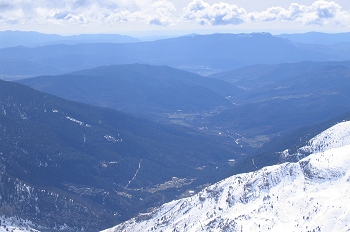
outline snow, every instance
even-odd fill
[[[0,216],[0,232],[6,231],[19,232],[39,232],[39,230],[33,228],[36,228],[32,222],[28,220],[25,220],[14,217],[10,217]]]
[[[345,145],[350,144],[350,121],[344,121],[346,122],[339,123],[330,128],[311,139],[308,144],[300,149],[301,150],[312,153],[321,152],[327,150],[331,148],[341,147]]]
[[[124,139],[120,138],[117,139],[111,135],[105,135],[104,137],[107,141],[112,142],[122,142],[123,140]],[[118,134],[118,138],[120,135],[121,134]]]
[[[290,154],[290,152],[288,149],[282,152],[281,153],[281,159],[286,161],[291,160],[295,157],[299,160],[299,159],[304,157],[310,154],[315,153],[322,152],[332,148],[342,147],[342,146],[350,144],[350,121],[344,121],[337,124],[324,131],[310,140],[306,145],[298,149],[299,150],[295,153]]]
[[[138,173],[141,168],[142,158],[139,163],[138,167],[133,177],[124,188],[126,189],[137,176]]]
[[[296,163],[287,163],[263,168],[254,172],[241,174],[230,177],[213,185],[190,197],[170,202],[151,212],[139,216],[103,232],[131,231],[218,231],[350,231],[350,225],[350,122],[342,122],[316,136],[303,149],[308,149],[312,154]]]
[[[66,116],[66,118],[73,122],[80,124],[82,126],[86,124],[83,122],[68,116]]]
[[[113,142],[117,142],[117,141],[113,136],[109,135],[105,135],[104,138],[108,141]]]
[[[83,122],[74,118],[67,116],[66,115],[66,119],[70,120],[71,121],[80,125],[80,126],[84,126],[89,128],[92,127],[90,124],[86,124]],[[57,111],[52,111],[55,112],[59,112]]]

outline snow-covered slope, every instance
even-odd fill
[[[21,219],[17,217],[6,217],[2,215],[0,217],[0,232],[6,231],[17,232],[38,232],[39,230],[33,228],[37,228],[39,227],[30,221]]]
[[[205,189],[196,195],[168,203],[150,213],[141,215],[104,232],[125,231],[233,231],[350,231],[350,144],[350,126],[349,122],[343,122],[322,133],[309,142],[310,151],[318,151],[296,163],[286,163],[264,168],[255,172],[236,175],[222,181]]]
[[[344,121],[346,122],[339,123],[328,129],[311,139],[307,145],[299,149],[301,150],[310,153],[314,153],[321,152],[325,151],[329,149],[341,147],[350,144],[350,121]]]
[[[297,161],[311,154],[316,153],[323,152],[330,149],[344,146],[350,144],[350,121],[344,121],[337,124],[324,131],[313,138],[304,146],[298,149],[296,153],[291,153],[288,149],[282,152],[281,153],[281,161]]]

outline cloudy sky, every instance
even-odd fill
[[[47,33],[68,34],[93,33],[115,33],[137,35],[196,33],[229,32],[235,33],[264,31],[276,34],[285,32],[289,33],[313,31],[334,32],[346,32],[350,30],[350,0],[342,0],[328,1],[324,0],[298,0],[294,1],[284,0],[224,0],[220,1],[214,0],[0,0],[0,30],[22,30],[29,31],[33,30]]]

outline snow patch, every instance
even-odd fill
[[[83,121],[78,120],[68,116],[65,117],[65,118],[71,121],[80,125],[81,126],[85,126],[89,128],[93,127],[89,124],[85,124]]]
[[[72,118],[68,116],[66,116],[66,118],[73,122],[80,124],[82,126],[86,125],[85,124],[85,123],[76,119]]]
[[[124,188],[126,189],[137,176],[138,173],[141,168],[142,158],[139,163],[138,168],[136,171],[136,172],[133,177]]]
[[[114,143],[118,142],[122,142],[124,140],[122,138],[118,138],[117,139],[111,135],[105,135],[104,137],[107,141],[112,142],[116,142]],[[119,134],[118,134],[118,137],[121,135]]]

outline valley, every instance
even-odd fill
[[[287,63],[278,65],[256,65],[204,77],[165,66],[136,65],[119,65],[107,66],[81,71],[66,75],[52,76],[44,76],[26,79],[19,82],[42,91],[70,100],[79,101],[98,106],[110,107],[119,110],[155,121],[180,125],[213,135],[228,143],[238,142],[250,152],[250,148],[260,147],[267,141],[313,123],[318,123],[325,121],[349,111],[350,107],[347,103],[350,99],[347,89],[350,79],[350,65],[348,61],[336,62],[312,62]],[[314,114],[307,114],[310,110]],[[318,107],[321,103],[322,108]]]

